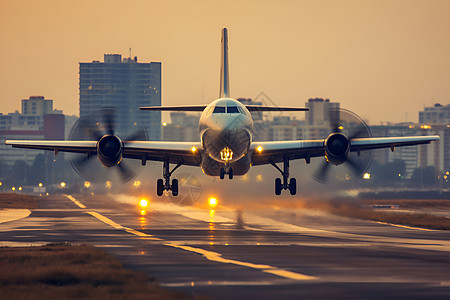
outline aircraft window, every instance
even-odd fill
[[[245,115],[245,114],[244,110],[240,107],[238,107],[239,112],[244,115]]]
[[[227,109],[227,113],[239,113],[238,108],[239,107],[233,106],[228,106]]]
[[[225,107],[216,106],[214,109],[213,113],[225,113]]]
[[[213,110],[213,107],[210,107],[207,112],[206,115],[211,115]]]

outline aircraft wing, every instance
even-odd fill
[[[140,107],[139,110],[162,111],[183,111],[198,112],[202,112],[208,106],[204,105],[184,105],[180,106],[154,106]],[[260,111],[264,112],[271,111],[279,111],[277,112],[286,111],[309,111],[309,108],[298,107],[276,106],[269,106],[249,105],[245,105],[249,111]]]
[[[307,140],[287,141],[253,142],[251,146],[253,151],[252,158],[252,166],[261,165],[273,163],[282,162],[285,155],[291,160],[298,159],[303,159],[308,160],[313,157],[325,156],[324,139],[320,140]],[[420,136],[398,137],[368,138],[355,138],[350,141],[350,151],[353,152],[384,148],[389,148],[393,149],[396,147],[424,144],[441,139],[437,134],[433,136]]]
[[[198,166],[201,160],[200,153],[202,147],[200,142],[171,142],[149,141],[123,141],[123,157],[126,158],[155,161],[164,161],[165,157],[169,157],[171,163],[177,164],[181,162],[185,165]],[[56,152],[68,152],[85,154],[96,155],[97,151],[97,141],[56,141],[34,140],[6,140],[5,144],[18,148],[23,148],[41,150],[50,150]]]

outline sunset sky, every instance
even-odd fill
[[[254,97],[263,91],[279,105],[303,106],[308,98],[321,97],[340,102],[342,106],[355,112],[372,124],[383,122],[418,121],[418,111],[437,102],[445,105],[450,103],[450,1],[445,0],[337,1],[170,1],[115,1],[1,0],[0,5],[0,89],[1,113],[8,113],[20,109],[20,100],[33,95],[41,95],[54,100],[54,107],[63,110],[65,114],[78,114],[78,80],[79,62],[103,61],[103,53],[118,53],[128,57],[129,47],[140,62],[161,61],[163,70],[163,105],[204,104],[217,98],[219,91],[220,36],[221,27],[229,27],[231,87],[231,97]]]

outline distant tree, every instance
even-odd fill
[[[9,168],[8,167],[3,161],[0,161],[0,179],[3,178],[5,178],[7,176]]]
[[[437,182],[437,176],[436,171],[434,166],[426,166],[428,167],[418,168],[414,169],[411,179],[409,180],[409,184],[416,187],[431,186],[435,185]]]
[[[6,178],[7,178],[7,180],[10,185],[14,185],[21,186],[26,184],[26,176],[28,169],[26,164],[25,161],[21,160],[16,160],[9,173]]]
[[[405,161],[397,159],[392,162],[377,166],[372,173],[372,177],[376,184],[387,185],[394,185],[402,181],[406,172]]]
[[[38,154],[35,158],[32,165],[28,170],[27,179],[27,183],[31,185],[36,185],[41,182],[45,182],[46,180],[46,171],[45,156],[42,154]]]

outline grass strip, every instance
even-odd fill
[[[26,209],[34,209],[38,208],[38,204],[35,196],[28,195],[24,194],[8,193],[0,193],[0,208]]]
[[[159,287],[157,283],[145,273],[124,269],[119,260],[102,250],[86,245],[53,244],[39,247],[0,247],[0,265],[2,269],[0,273],[0,298],[5,299],[133,299],[203,299],[198,297],[193,298],[179,292],[170,291]]]

